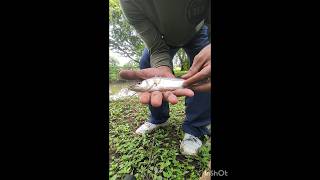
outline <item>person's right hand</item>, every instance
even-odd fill
[[[159,91],[149,92],[145,92],[139,93],[140,101],[141,103],[146,104],[150,104],[155,107],[160,107],[162,104],[162,100],[168,101],[172,104],[174,104],[178,103],[178,101],[177,97],[182,96],[186,96],[190,97],[194,95],[194,92],[191,90],[186,88],[184,89],[179,89],[172,91],[161,92]],[[161,77],[169,77],[173,78],[175,77],[172,73],[171,69],[169,67],[165,66],[161,66],[157,68],[149,68],[135,71],[131,70],[122,70],[120,73],[120,77],[124,79],[131,80],[141,80],[151,78],[156,76]]]
[[[184,87],[188,87],[195,91],[202,91],[207,92],[211,90],[211,79],[210,81],[211,75],[211,44],[209,44],[200,51],[194,58],[193,63],[189,70],[187,74],[183,75],[182,78],[185,79],[184,83]]]

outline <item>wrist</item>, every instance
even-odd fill
[[[172,72],[172,69],[170,67],[166,66],[158,66],[160,67],[156,67],[160,70],[166,72]]]
[[[171,78],[175,77],[173,71],[170,67],[166,66],[160,66],[156,68],[161,72],[161,73],[163,77],[173,77]]]

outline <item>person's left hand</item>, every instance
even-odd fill
[[[186,74],[180,77],[187,80],[184,81],[184,87],[190,87],[192,90],[197,91],[210,91],[211,89],[211,80],[210,82],[211,74],[211,44],[209,44],[198,53],[194,58],[193,63],[189,70],[187,74]],[[200,82],[205,81],[204,84]]]

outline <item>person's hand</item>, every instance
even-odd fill
[[[161,92],[159,91],[149,92],[145,92],[139,93],[139,98],[141,103],[146,104],[150,104],[155,107],[160,107],[162,103],[162,99],[163,100],[167,101],[173,104],[179,103],[177,97],[181,96],[185,96],[190,97],[194,95],[194,92],[191,90],[186,88],[184,89],[179,89],[172,91]],[[149,68],[135,71],[131,70],[122,70],[120,73],[120,77],[124,79],[130,80],[145,79],[151,78],[156,76],[161,77],[170,77],[174,78],[175,77],[172,73],[171,69],[169,67],[165,66],[161,66],[157,68]]]
[[[211,79],[210,81],[211,75],[211,44],[209,44],[198,53],[194,58],[193,63],[189,70],[187,74],[184,75],[180,78],[186,79],[184,82],[184,87],[188,87],[195,91],[210,91],[211,89]]]

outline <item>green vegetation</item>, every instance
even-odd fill
[[[179,98],[179,103],[175,105],[170,105],[170,112],[169,125],[164,129],[159,129],[148,135],[138,136],[133,133],[148,117],[148,110],[147,106],[140,104],[137,98],[133,97],[129,100],[123,100],[110,102],[109,117],[109,179],[123,179],[126,174],[133,174],[138,179],[198,179],[206,168],[211,156],[209,143],[204,143],[197,157],[190,157],[181,155],[179,147],[184,134],[181,127],[184,117],[184,98]]]
[[[176,77],[180,77],[185,74],[187,73],[187,71],[175,70],[174,69],[174,73]]]
[[[119,68],[113,67],[109,67],[110,71],[109,69],[109,82],[113,82],[119,80],[119,74],[118,76],[119,72]]]
[[[109,48],[114,52],[116,52],[138,63],[142,52],[144,48],[144,44],[140,37],[139,38],[137,34],[133,27],[129,25],[129,24],[122,12],[120,6],[119,0],[109,0]]]
[[[119,75],[118,75],[120,71],[120,68],[118,60],[114,57],[113,56],[109,56],[109,82],[116,81],[119,79]]]

